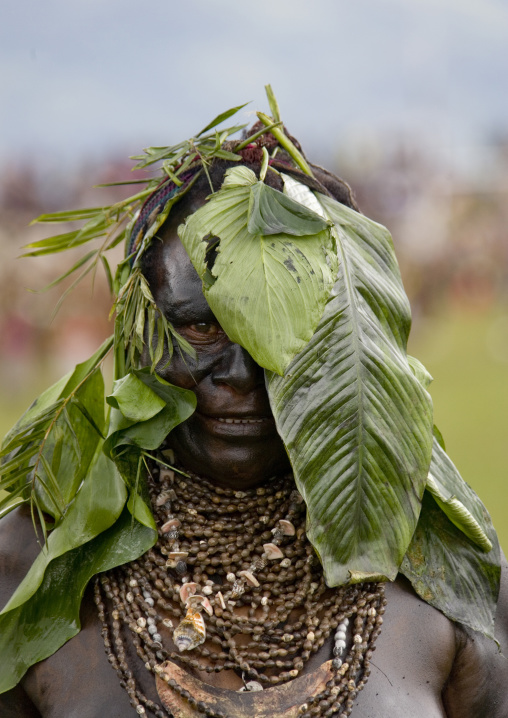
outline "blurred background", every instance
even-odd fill
[[[17,260],[24,244],[49,235],[48,227],[28,225],[40,212],[110,203],[122,190],[91,189],[95,184],[131,177],[129,157],[148,145],[167,145],[191,136],[222,110],[251,100],[241,119],[251,123],[255,109],[268,110],[262,86],[272,83],[288,130],[300,140],[309,158],[340,174],[352,185],[363,212],[391,229],[414,316],[410,351],[425,363],[435,380],[432,386],[436,422],[445,437],[448,453],[491,511],[504,548],[508,549],[507,432],[508,380],[508,1],[500,0],[276,0],[242,3],[235,0],[144,0],[42,0],[3,0],[0,12],[0,434],[4,433],[42,388],[89,355],[113,329],[108,322],[110,298],[102,276],[79,287],[52,317],[61,290],[39,291],[72,262],[69,256]]]

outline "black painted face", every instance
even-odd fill
[[[263,370],[241,346],[231,342],[218,323],[203,295],[201,281],[176,233],[177,222],[173,221],[163,232],[163,242],[156,249],[156,278],[152,280],[151,289],[158,308],[196,350],[197,360],[193,359],[175,349],[170,365],[164,369],[160,368],[168,359],[163,357],[158,371],[163,378],[174,384],[194,391],[197,398],[197,409],[193,415],[170,434],[170,444],[184,465],[193,472],[206,476],[219,485],[240,488],[250,487],[289,470],[290,466],[282,441],[277,433],[265,386]]]

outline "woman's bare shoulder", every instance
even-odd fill
[[[30,511],[27,507],[19,507],[0,520],[0,608],[3,608],[18,585],[25,576],[40,550]]]
[[[504,718],[508,713],[508,562],[503,554],[501,568],[501,583],[495,622],[495,637],[499,644],[479,633],[457,626],[456,630],[457,640],[457,652],[453,669],[443,695],[447,715],[451,718]]]

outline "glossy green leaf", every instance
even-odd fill
[[[179,235],[196,269],[204,282],[204,294],[213,312],[231,340],[243,346],[260,365],[281,374],[294,356],[309,341],[320,318],[335,279],[337,268],[337,256],[329,228],[312,235],[297,237],[285,234],[267,236],[251,234],[247,228],[251,189],[258,182],[253,172],[245,167],[229,169],[222,188],[179,229]],[[218,238],[217,257],[213,266],[208,268],[206,259],[207,243],[210,237]]]
[[[115,383],[112,394],[107,397],[108,404],[121,412],[124,417],[134,422],[143,421],[151,418],[160,412],[165,407],[166,402],[148,386],[134,373],[130,373]]]
[[[0,673],[0,694],[16,685],[29,667],[51,655],[67,641],[80,631],[79,609],[86,586],[93,575],[138,558],[153,545],[157,537],[154,531],[133,520],[129,511],[125,509],[119,520],[93,539],[53,559],[47,566],[37,591],[27,601],[9,610],[5,609],[0,615],[0,654],[2,658],[2,669]]]
[[[491,525],[491,518],[477,495],[462,478],[455,466],[435,437],[434,439],[432,458],[427,481],[427,489],[449,520],[473,542],[485,552],[489,552],[492,548],[492,543],[488,536]]]
[[[317,195],[328,217],[334,221],[340,261],[338,279],[313,338],[288,367],[283,378],[267,372],[268,391],[278,430],[288,450],[298,487],[306,501],[309,519],[308,534],[320,557],[328,584],[332,586],[382,577],[394,579],[415,529],[431,457],[432,439],[432,407],[430,397],[413,374],[405,354],[410,322],[409,304],[404,292],[390,236],[386,229],[327,197]]]
[[[104,452],[114,459],[122,447],[133,446],[148,450],[153,450],[159,447],[171,430],[191,416],[196,406],[196,396],[192,391],[171,385],[160,377],[151,373],[148,368],[131,372],[132,379],[125,379],[115,383],[114,393],[107,400],[112,404],[112,396],[117,404],[111,414],[109,435],[104,445]],[[138,381],[144,385],[143,401],[139,403],[138,409],[134,415],[132,404],[127,401],[126,392],[134,386],[139,388]],[[126,407],[128,415],[122,413],[122,407]],[[117,401],[122,394],[122,402]]]
[[[485,522],[487,535],[493,546],[491,552],[485,553],[472,542],[452,523],[438,506],[427,490],[424,496],[421,514],[416,530],[400,570],[411,582],[413,587],[421,598],[441,611],[452,620],[460,622],[490,637],[494,637],[494,622],[500,582],[500,551],[496,534],[485,510]]]
[[[238,112],[245,107],[248,103],[243,104],[232,108],[226,111],[221,113],[216,117],[201,130],[197,135],[198,138],[203,135],[210,130],[214,128]]]
[[[127,491],[114,463],[103,454],[99,453],[92,469],[88,474],[63,520],[49,535],[47,543],[31,567],[29,572],[12,597],[2,613],[12,610],[26,601],[36,592],[42,581],[47,568],[53,560],[73,549],[89,541],[112,525],[119,516],[126,502]]]
[[[249,203],[248,230],[252,235],[264,235],[285,234],[293,236],[302,236],[313,235],[327,229],[330,223],[321,216],[277,190],[259,181],[252,186]]]

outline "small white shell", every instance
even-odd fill
[[[170,497],[169,492],[163,492],[157,496],[156,501],[156,506],[160,507],[162,506],[170,500]]]
[[[258,682],[253,680],[248,682],[245,685],[245,690],[251,692],[263,691],[263,686]]]
[[[222,609],[225,609],[226,607],[225,601],[223,596],[221,592],[219,592],[221,591],[217,592],[216,597],[215,597],[219,604]]]
[[[187,600],[187,605],[189,610],[200,611],[204,609],[209,615],[213,615],[213,608],[208,598],[204,596],[196,594],[191,596]]]
[[[282,552],[279,547],[272,543],[267,543],[263,545],[264,552],[266,556],[269,560],[278,560],[284,558],[284,554]]]
[[[166,523],[165,522],[161,528],[162,533],[168,533],[174,529],[178,529],[181,525],[181,523],[179,519],[175,518],[171,518]]]
[[[243,577],[247,583],[251,586],[255,587],[259,587],[259,582],[256,578],[250,571],[246,570],[241,570],[243,571],[238,572],[238,576]]]
[[[194,595],[196,592],[198,587],[196,583],[193,582],[189,583],[185,583],[181,586],[180,591],[180,597],[181,601],[185,604],[190,596]]]
[[[174,471],[171,470],[166,468],[164,468],[160,470],[159,481],[169,480],[171,483],[174,479]],[[165,457],[169,459],[170,457],[166,455],[168,453],[166,452],[162,452]],[[173,451],[169,450],[170,451],[172,456],[174,457]]]
[[[296,532],[294,526],[291,522],[287,520],[281,519],[278,523],[278,527],[285,536],[294,536]]]

